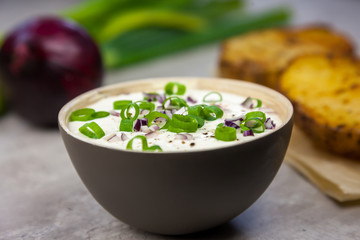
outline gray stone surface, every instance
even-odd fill
[[[229,223],[208,231],[191,235],[177,237],[156,235],[143,232],[120,222],[107,213],[91,196],[81,182],[72,166],[57,130],[41,129],[29,125],[12,112],[0,119],[0,239],[65,239],[98,239],[117,240],[148,239],[152,240],[169,239],[322,239],[360,239],[360,202],[340,204],[327,197],[300,175],[286,164],[282,166],[274,181],[260,199],[247,210]],[[165,76],[213,76],[219,45],[210,45],[114,72],[107,75],[105,84],[139,78]],[[360,34],[358,30],[360,1],[329,1],[325,0],[309,1],[287,1],[295,10],[295,23],[308,23],[316,20],[333,24],[354,39],[355,43],[359,44]],[[71,0],[61,1],[51,0],[22,1],[16,0],[8,1],[0,0],[0,33],[12,26],[19,21],[35,14],[53,12],[75,1]],[[255,9],[286,1],[257,1],[250,1],[250,8]]]

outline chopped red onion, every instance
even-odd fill
[[[185,113],[186,112],[186,108],[184,107],[180,108],[180,109],[175,111],[174,114],[180,114],[181,115]]]
[[[148,122],[149,121],[145,118],[141,118],[143,119],[137,119],[135,124],[134,126],[134,130],[136,131],[140,131],[142,126],[147,126]]]
[[[158,101],[159,103],[163,103],[165,101],[166,97],[165,93],[161,95],[157,95],[159,96]]]
[[[110,115],[118,117],[120,117],[120,113],[116,111],[112,110],[110,111]]]
[[[136,132],[140,131],[141,126],[141,122],[140,119],[137,119],[135,124],[133,128]]]
[[[264,123],[265,127],[265,129],[274,129],[276,126],[277,125],[273,122],[274,121],[269,118],[268,117]]]
[[[157,131],[151,131],[153,132],[146,133],[145,136],[147,138],[153,138],[159,135],[161,133]]]
[[[122,141],[124,141],[130,138],[124,133],[121,133],[121,137],[120,137]]]
[[[141,132],[147,133],[152,132],[152,128],[151,130],[148,126],[141,126],[140,131],[141,129]]]
[[[152,131],[156,131],[160,129],[161,128],[157,125],[153,125],[148,128]]]
[[[193,135],[189,134],[184,134],[178,133],[180,134],[176,134],[175,139],[182,140],[192,140],[194,139]]]
[[[252,130],[246,130],[243,132],[243,136],[254,136],[254,134]]]
[[[248,97],[244,100],[243,104],[242,102],[241,105],[247,108],[252,109],[253,107],[253,102],[251,98],[249,97]]]
[[[171,120],[172,118],[172,114],[173,114],[171,110],[163,110],[159,112],[165,114],[170,118]]]
[[[114,142],[112,141],[114,138],[118,138],[117,137],[116,133],[114,133],[108,136],[104,137],[104,141],[105,140],[109,142]]]
[[[198,103],[197,102],[195,99],[190,96],[188,96],[186,100],[191,103],[194,104]]]
[[[141,120],[140,118],[141,124],[141,126],[145,126],[148,125],[148,119],[146,118],[142,118]]]
[[[224,125],[230,127],[232,127],[236,129],[240,128],[241,127],[232,121],[225,120]]]

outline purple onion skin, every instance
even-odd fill
[[[55,17],[40,17],[25,22],[17,27],[11,32],[7,36],[0,50],[0,71],[3,76],[5,87],[9,91],[10,99],[13,109],[28,121],[34,124],[44,126],[56,126],[57,122],[57,116],[60,109],[64,104],[76,96],[84,92],[100,86],[103,78],[103,65],[99,49],[95,43],[87,33],[80,27],[74,24]]]

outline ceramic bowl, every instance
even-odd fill
[[[293,109],[289,100],[279,93],[266,87],[244,81],[214,78],[160,78],[154,79],[136,80],[103,87],[84,93],[66,104],[59,113],[59,126],[62,138],[76,171],[91,194],[106,210],[121,221],[137,228],[154,233],[174,235],[191,233],[208,229],[227,222],[235,217],[252,205],[262,194],[272,181],[282,163],[290,139],[293,122]],[[269,134],[250,141],[232,146],[200,151],[180,152],[143,152],[123,150],[92,144],[70,132],[68,125],[70,113],[74,110],[85,107],[103,97],[136,91],[143,91],[150,92],[163,88],[168,81],[176,81],[184,83],[189,88],[213,90],[258,98],[278,113],[283,122],[282,126],[277,126],[275,130]]]

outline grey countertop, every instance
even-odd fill
[[[304,239],[360,239],[360,202],[340,204],[327,197],[296,171],[284,163],[270,186],[260,199],[247,210],[229,223],[205,232],[178,237],[155,235],[135,229],[117,220],[105,211],[92,197],[81,182],[72,165],[57,130],[41,129],[31,126],[11,112],[0,119],[0,239],[105,239],[109,240],[122,239],[126,240],[135,239]],[[214,76],[219,45],[213,44],[114,72],[109,73],[106,77],[105,84],[147,77],[176,76]],[[360,21],[360,1],[343,0],[289,1],[264,1],[256,0],[249,3],[249,8],[256,9],[285,2],[294,8],[294,20],[295,24],[321,21],[332,25],[351,37],[357,46],[360,42],[360,33],[358,25]],[[0,32],[4,31],[18,22],[32,15],[50,13],[70,4],[76,0],[57,1],[53,0],[20,1],[16,0],[8,1],[0,0]]]

